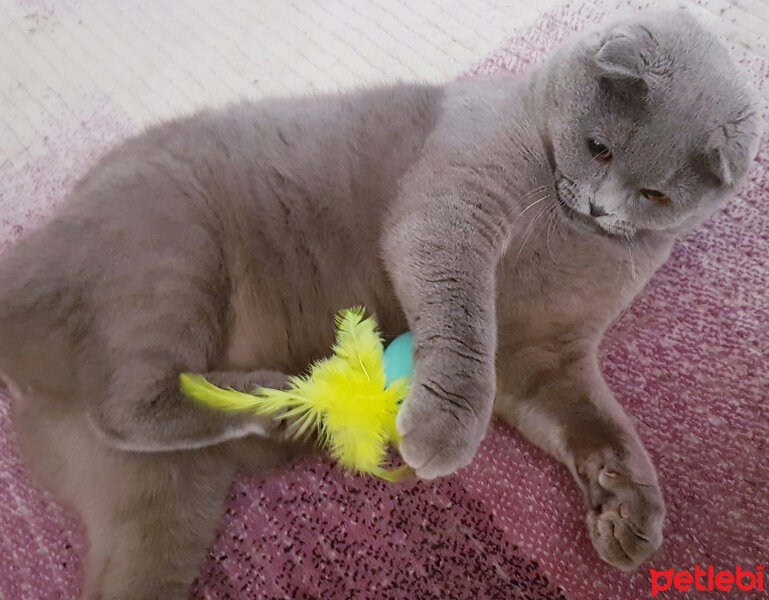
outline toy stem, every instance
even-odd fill
[[[375,476],[392,483],[398,483],[413,478],[415,475],[415,470],[408,465],[402,465],[402,466],[392,469],[377,468],[370,472]]]

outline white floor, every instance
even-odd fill
[[[104,95],[141,126],[204,104],[223,103],[241,96],[260,96],[335,89],[402,78],[440,80],[460,73],[520,27],[526,26],[557,0],[541,0],[534,9],[519,0],[422,0],[414,3],[403,0],[272,0],[256,2],[245,0],[193,0],[182,3],[172,0],[110,2],[61,0],[36,3],[1,0],[0,5],[0,86],[2,109],[0,116],[0,160],[23,161],[24,152],[40,143],[46,121],[69,118]]]
[[[522,0],[290,0],[195,0],[111,1],[87,0],[0,0],[0,251],[9,246],[22,225],[31,224],[30,215],[45,215],[100,153],[125,136],[151,123],[207,105],[221,104],[243,97],[295,94],[316,90],[335,90],[398,79],[439,81],[459,74],[560,0],[539,0],[534,8]]]

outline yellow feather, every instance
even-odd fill
[[[385,460],[389,444],[399,442],[395,421],[398,409],[408,390],[408,379],[398,380],[386,388],[382,341],[373,318],[364,318],[364,308],[354,308],[340,312],[336,320],[337,332],[333,355],[314,364],[307,376],[290,378],[287,390],[258,389],[251,394],[217,388],[199,375],[180,375],[181,390],[189,396],[213,408],[232,411],[247,411],[289,420],[295,437],[303,437],[314,431],[321,445],[325,446],[343,468],[372,474],[390,481],[399,481],[412,472],[407,468],[389,470],[379,467]]]
[[[207,381],[201,374],[180,374],[180,389],[184,394],[213,408],[226,411],[257,411],[262,404],[259,398],[251,395],[228,388],[224,389],[216,386]]]

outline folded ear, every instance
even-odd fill
[[[601,76],[613,79],[627,79],[642,80],[647,73],[648,57],[653,47],[653,38],[646,28],[640,26],[618,25],[611,29],[605,37],[603,43],[593,58]]]
[[[727,186],[732,186],[744,177],[756,153],[763,127],[760,116],[753,110],[746,108],[738,117],[724,125],[716,128],[710,135],[704,151],[705,164],[709,172],[716,178],[720,185]]]

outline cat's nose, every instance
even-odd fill
[[[606,216],[608,213],[601,207],[589,201],[589,207],[590,215],[594,217]]]

